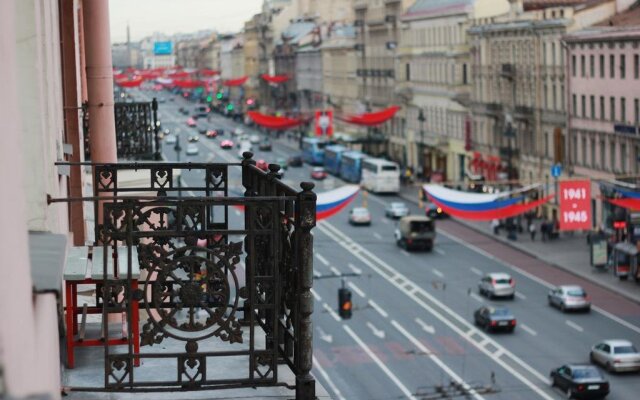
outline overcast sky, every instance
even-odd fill
[[[128,21],[131,31],[131,40],[136,41],[157,31],[163,32],[170,35],[178,32],[187,33],[205,29],[215,30],[219,32],[236,32],[242,29],[244,22],[260,11],[263,0],[110,0],[110,22],[112,42],[124,42],[126,38],[126,27]]]

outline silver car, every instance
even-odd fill
[[[409,210],[405,203],[401,202],[393,202],[386,206],[385,211],[385,215],[390,218],[401,218],[409,214]]]
[[[590,362],[602,365],[610,372],[640,371],[640,354],[631,341],[623,340],[605,340],[592,347],[590,354]]]
[[[503,273],[489,273],[482,277],[478,285],[479,293],[488,297],[488,298],[499,297],[505,297],[513,299],[515,295],[515,282],[509,274]]]
[[[550,306],[557,307],[564,312],[570,310],[582,310],[586,312],[590,311],[591,304],[587,295],[583,288],[577,285],[562,285],[551,290],[548,294],[548,302]]]
[[[187,146],[186,150],[186,154],[189,155],[197,155],[199,152],[198,146],[191,144]]]

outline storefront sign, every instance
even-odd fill
[[[564,181],[559,182],[560,214],[559,218],[560,230],[587,230],[591,228],[591,195],[590,190],[591,182],[586,180]]]

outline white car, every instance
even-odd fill
[[[409,210],[405,203],[401,202],[393,202],[386,206],[385,211],[385,215],[390,218],[400,218],[409,215]]]
[[[167,144],[174,144],[177,142],[177,138],[176,136],[171,134],[167,134],[164,139],[164,142]]]
[[[582,310],[586,312],[590,312],[591,305],[590,301],[585,291],[581,286],[575,285],[561,285],[549,291],[548,296],[548,302],[550,306],[557,307],[564,312],[570,310]]]
[[[244,133],[243,129],[238,127],[233,130],[232,133],[235,136],[239,136],[244,134]]]
[[[601,365],[611,372],[636,371],[640,371],[640,354],[633,344],[633,343],[627,340],[617,340],[604,340],[593,346],[590,352],[590,361]]]
[[[509,274],[503,273],[488,273],[482,277],[478,285],[479,294],[489,297],[487,298],[500,297],[505,297],[513,299],[515,295],[515,281]]]
[[[197,155],[199,152],[198,146],[191,144],[186,147],[186,155]]]
[[[261,140],[259,135],[255,134],[252,134],[249,139],[252,144],[256,144],[260,143]]]
[[[363,207],[356,207],[351,210],[349,214],[349,223],[353,225],[371,225],[371,215],[368,209]]]

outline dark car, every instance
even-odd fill
[[[205,135],[207,133],[207,129],[205,128],[199,128],[198,130],[199,134]]]
[[[289,166],[294,167],[302,167],[303,163],[303,161],[301,155],[296,155],[289,157],[289,158],[287,162]]]
[[[509,332],[513,332],[516,326],[516,319],[509,309],[505,307],[498,307],[482,306],[474,312],[474,322],[477,326],[481,327],[487,331],[491,331],[504,330]]]
[[[425,214],[429,217],[435,219],[439,219],[446,218],[449,216],[442,209],[435,204],[433,203],[426,203],[425,210]]]
[[[262,151],[270,151],[272,150],[272,146],[271,142],[267,139],[266,139],[260,143],[259,146],[259,150]]]
[[[591,365],[579,364],[567,364],[552,370],[550,374],[551,381],[551,385],[557,387],[566,393],[568,399],[603,399],[608,395],[610,390],[608,382],[597,368]]]

